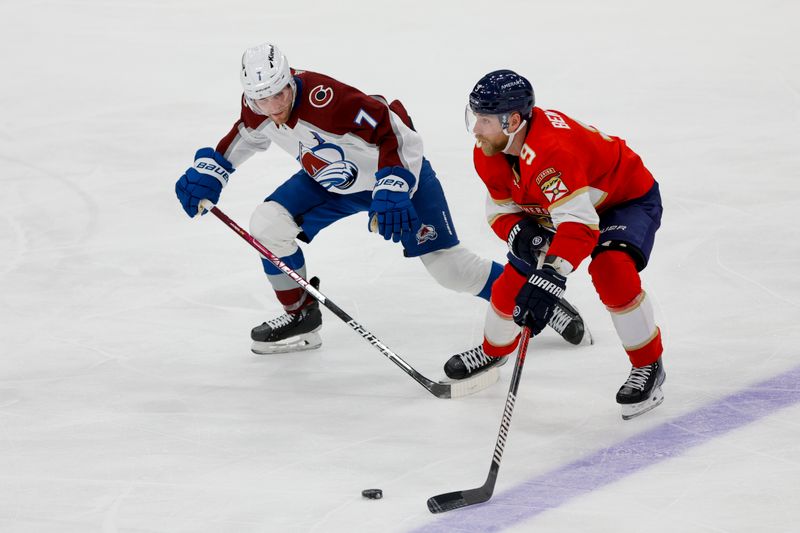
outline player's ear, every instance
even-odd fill
[[[508,132],[514,132],[520,127],[522,120],[521,114],[517,112],[512,112],[508,119]]]

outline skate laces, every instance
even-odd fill
[[[567,326],[572,320],[572,316],[560,307],[561,306],[555,305],[553,315],[548,323],[554,330],[560,334],[562,334]]]
[[[291,315],[287,313],[280,316],[271,320],[267,321],[267,325],[273,330],[279,329],[289,325],[295,320],[295,315]]]
[[[482,345],[462,353],[458,355],[463,362],[469,373],[470,372],[483,366],[490,361],[489,357],[483,352]]]
[[[654,365],[652,364],[642,367],[633,367],[625,385],[626,386],[640,390],[644,390],[646,384],[653,370]]]

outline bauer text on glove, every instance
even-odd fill
[[[230,175],[234,170],[233,165],[212,148],[201,148],[195,155],[194,165],[183,174],[177,182],[175,188],[176,194],[183,208],[190,217],[194,216],[200,211],[199,204],[201,200],[206,199],[213,203],[217,203],[223,187],[227,184]]]
[[[416,182],[415,176],[409,171],[402,167],[385,167],[376,173],[376,182],[369,211],[369,220],[377,219],[378,232],[387,240],[391,238],[395,242],[399,242],[403,232],[415,232],[419,226],[419,219],[410,197],[410,192]]]

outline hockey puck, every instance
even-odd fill
[[[370,499],[381,499],[383,495],[382,489],[366,489],[361,492],[363,497]]]

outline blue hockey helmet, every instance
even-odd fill
[[[497,70],[487,74],[480,79],[474,87],[469,96],[469,106],[473,113],[500,115],[505,116],[513,112],[519,112],[525,120],[529,118],[535,102],[534,92],[531,83],[524,77],[511,70]]]

